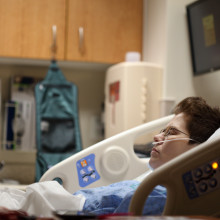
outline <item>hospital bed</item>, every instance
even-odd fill
[[[156,185],[164,185],[167,189],[167,200],[163,215],[207,215],[220,216],[220,209],[218,199],[220,196],[220,138],[214,138],[187,152],[170,161],[149,174],[140,185],[136,191],[131,201],[129,211],[137,215],[141,215],[144,203],[147,197]],[[134,141],[140,136],[164,127],[171,119],[174,116],[172,115],[159,119],[126,131],[105,140],[70,157],[49,169],[42,177],[40,181],[53,180],[57,178],[62,181],[64,188],[71,193],[73,193],[80,189],[96,187],[110,184],[110,183],[133,179],[142,174],[148,170],[146,158],[138,158],[134,152]]]

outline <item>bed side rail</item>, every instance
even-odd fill
[[[62,180],[63,185],[66,190],[72,193],[80,189],[95,187],[106,185],[123,180],[136,178],[138,176],[147,171],[148,167],[145,159],[138,158],[134,152],[133,145],[134,147],[134,141],[140,136],[155,130],[161,128],[167,124],[174,115],[171,115],[166,117],[149,122],[126,131],[104,140],[75,154],[49,169],[42,177],[40,181],[52,180],[56,178]]]

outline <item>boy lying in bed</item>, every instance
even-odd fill
[[[152,169],[155,169],[177,156],[189,150],[206,141],[220,126],[220,111],[218,107],[211,108],[205,101],[205,100],[199,97],[189,97],[179,103],[174,110],[175,117],[168,123],[167,127],[154,137],[154,146],[152,149],[149,164]],[[83,211],[98,214],[123,213],[127,213],[130,201],[136,189],[141,182],[138,180],[124,181],[107,186],[91,189],[81,190],[75,193],[75,195],[82,194],[86,199],[83,209]],[[157,185],[148,198],[145,204],[143,215],[158,215],[162,214],[166,199],[166,192],[165,188]]]

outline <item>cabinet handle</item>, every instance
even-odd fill
[[[57,29],[56,25],[53,25],[52,28],[52,43],[51,48],[52,56],[52,60],[55,60],[57,48],[56,41],[57,33]]]
[[[83,54],[84,50],[84,28],[83,27],[79,27],[79,31],[78,29],[79,33],[79,49],[82,54]]]

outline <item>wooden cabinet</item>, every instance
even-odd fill
[[[141,53],[142,47],[142,15],[143,13],[142,0],[0,0],[0,57],[34,58],[35,59],[51,59],[52,29],[53,24],[57,26],[57,53],[56,57],[58,60],[81,61],[93,62],[114,63],[120,62],[124,60],[126,52],[131,51],[137,51]]]
[[[142,49],[142,16],[143,12],[142,0],[69,0],[68,3],[67,37],[66,54],[66,60],[88,61],[114,63],[124,61],[126,52],[131,51],[137,51],[141,53]],[[81,27],[81,37],[79,32]]]
[[[51,57],[51,52],[50,48],[52,43],[52,26],[55,25],[57,26],[57,43],[59,46],[57,53],[57,58],[62,60],[64,57],[64,52],[66,16],[66,0],[0,0],[0,56],[3,57],[29,58],[40,59],[47,59]]]

